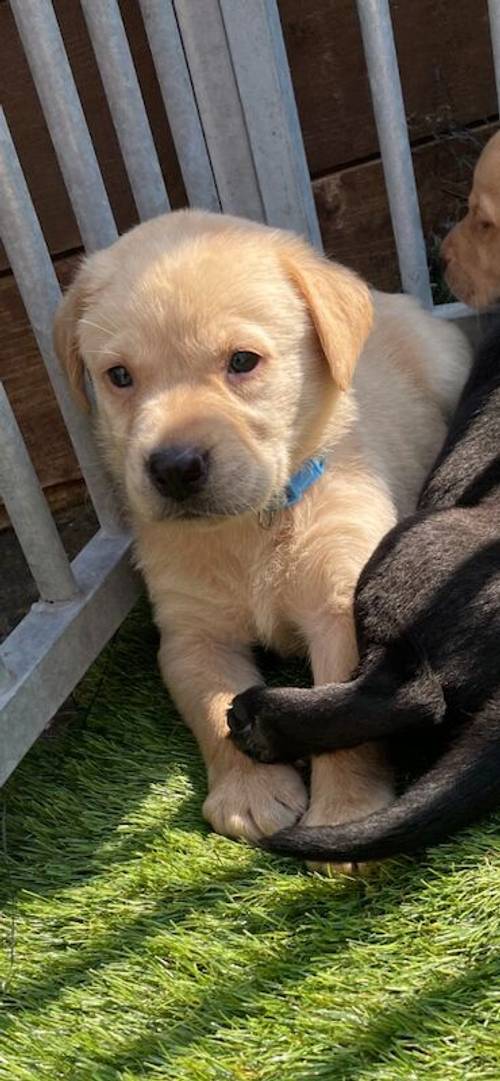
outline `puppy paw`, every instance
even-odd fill
[[[287,709],[289,705],[290,691],[257,686],[251,688],[235,697],[228,711],[227,720],[232,740],[241,751],[250,757],[262,763],[289,762],[295,761],[302,756],[301,748],[290,732],[290,726],[286,724]]]
[[[394,800],[394,791],[392,785],[388,782],[381,782],[370,792],[365,794],[363,800],[355,803],[349,802],[342,802],[335,798],[334,793],[320,793],[311,804],[301,821],[301,825],[309,827],[316,827],[324,825],[334,826],[362,819],[386,806]],[[307,865],[310,869],[320,873],[325,876],[332,877],[339,874],[354,875],[360,872],[364,873],[373,867],[373,863],[319,863],[312,861],[308,861]]]
[[[235,765],[225,774],[216,780],[203,806],[204,816],[216,832],[235,839],[245,839],[253,842],[280,829],[292,826],[304,812],[307,805],[307,793],[301,778],[292,767],[284,765],[262,765],[242,759],[242,764]]]

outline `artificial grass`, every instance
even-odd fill
[[[0,1047],[0,1078],[10,1081],[159,1081],[290,1081],[425,1078],[441,1081],[500,1079],[499,821],[491,821],[421,859],[392,862],[365,879],[325,879],[305,873],[302,868],[210,834],[199,813],[205,789],[203,768],[192,740],[169,703],[155,666],[156,639],[145,604],[139,605],[76,693],[77,718],[39,741],[3,791],[2,920]]]

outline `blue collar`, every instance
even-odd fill
[[[321,457],[314,457],[307,460],[291,478],[288,483],[285,490],[284,497],[283,508],[288,508],[297,504],[312,485],[323,476],[325,469],[325,459]]]
[[[271,527],[275,519],[276,514],[297,504],[312,485],[323,476],[325,469],[325,459],[321,457],[314,457],[307,460],[291,478],[286,486],[282,498],[258,513],[259,524],[266,529]]]

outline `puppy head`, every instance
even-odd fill
[[[354,274],[320,257],[303,241],[286,233],[238,219],[183,210],[140,225],[107,249],[87,259],[59,308],[55,328],[55,347],[80,400],[84,391],[84,367],[91,377],[96,398],[98,430],[112,472],[120,480],[133,513],[143,518],[218,519],[264,508],[282,492],[292,471],[327,439],[332,442],[342,429],[337,402],[350,385],[355,363],[371,325],[372,307],[368,290]]]
[[[461,300],[475,308],[487,307],[500,297],[500,132],[492,137],[485,147],[476,165],[467,215],[449,232],[442,245],[441,252],[446,268],[445,277],[451,291]]]

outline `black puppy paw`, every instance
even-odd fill
[[[252,758],[264,763],[294,761],[301,756],[295,744],[277,725],[275,715],[281,712],[281,699],[282,691],[256,686],[238,695],[234,698],[227,715],[227,719],[231,737],[238,748]]]

